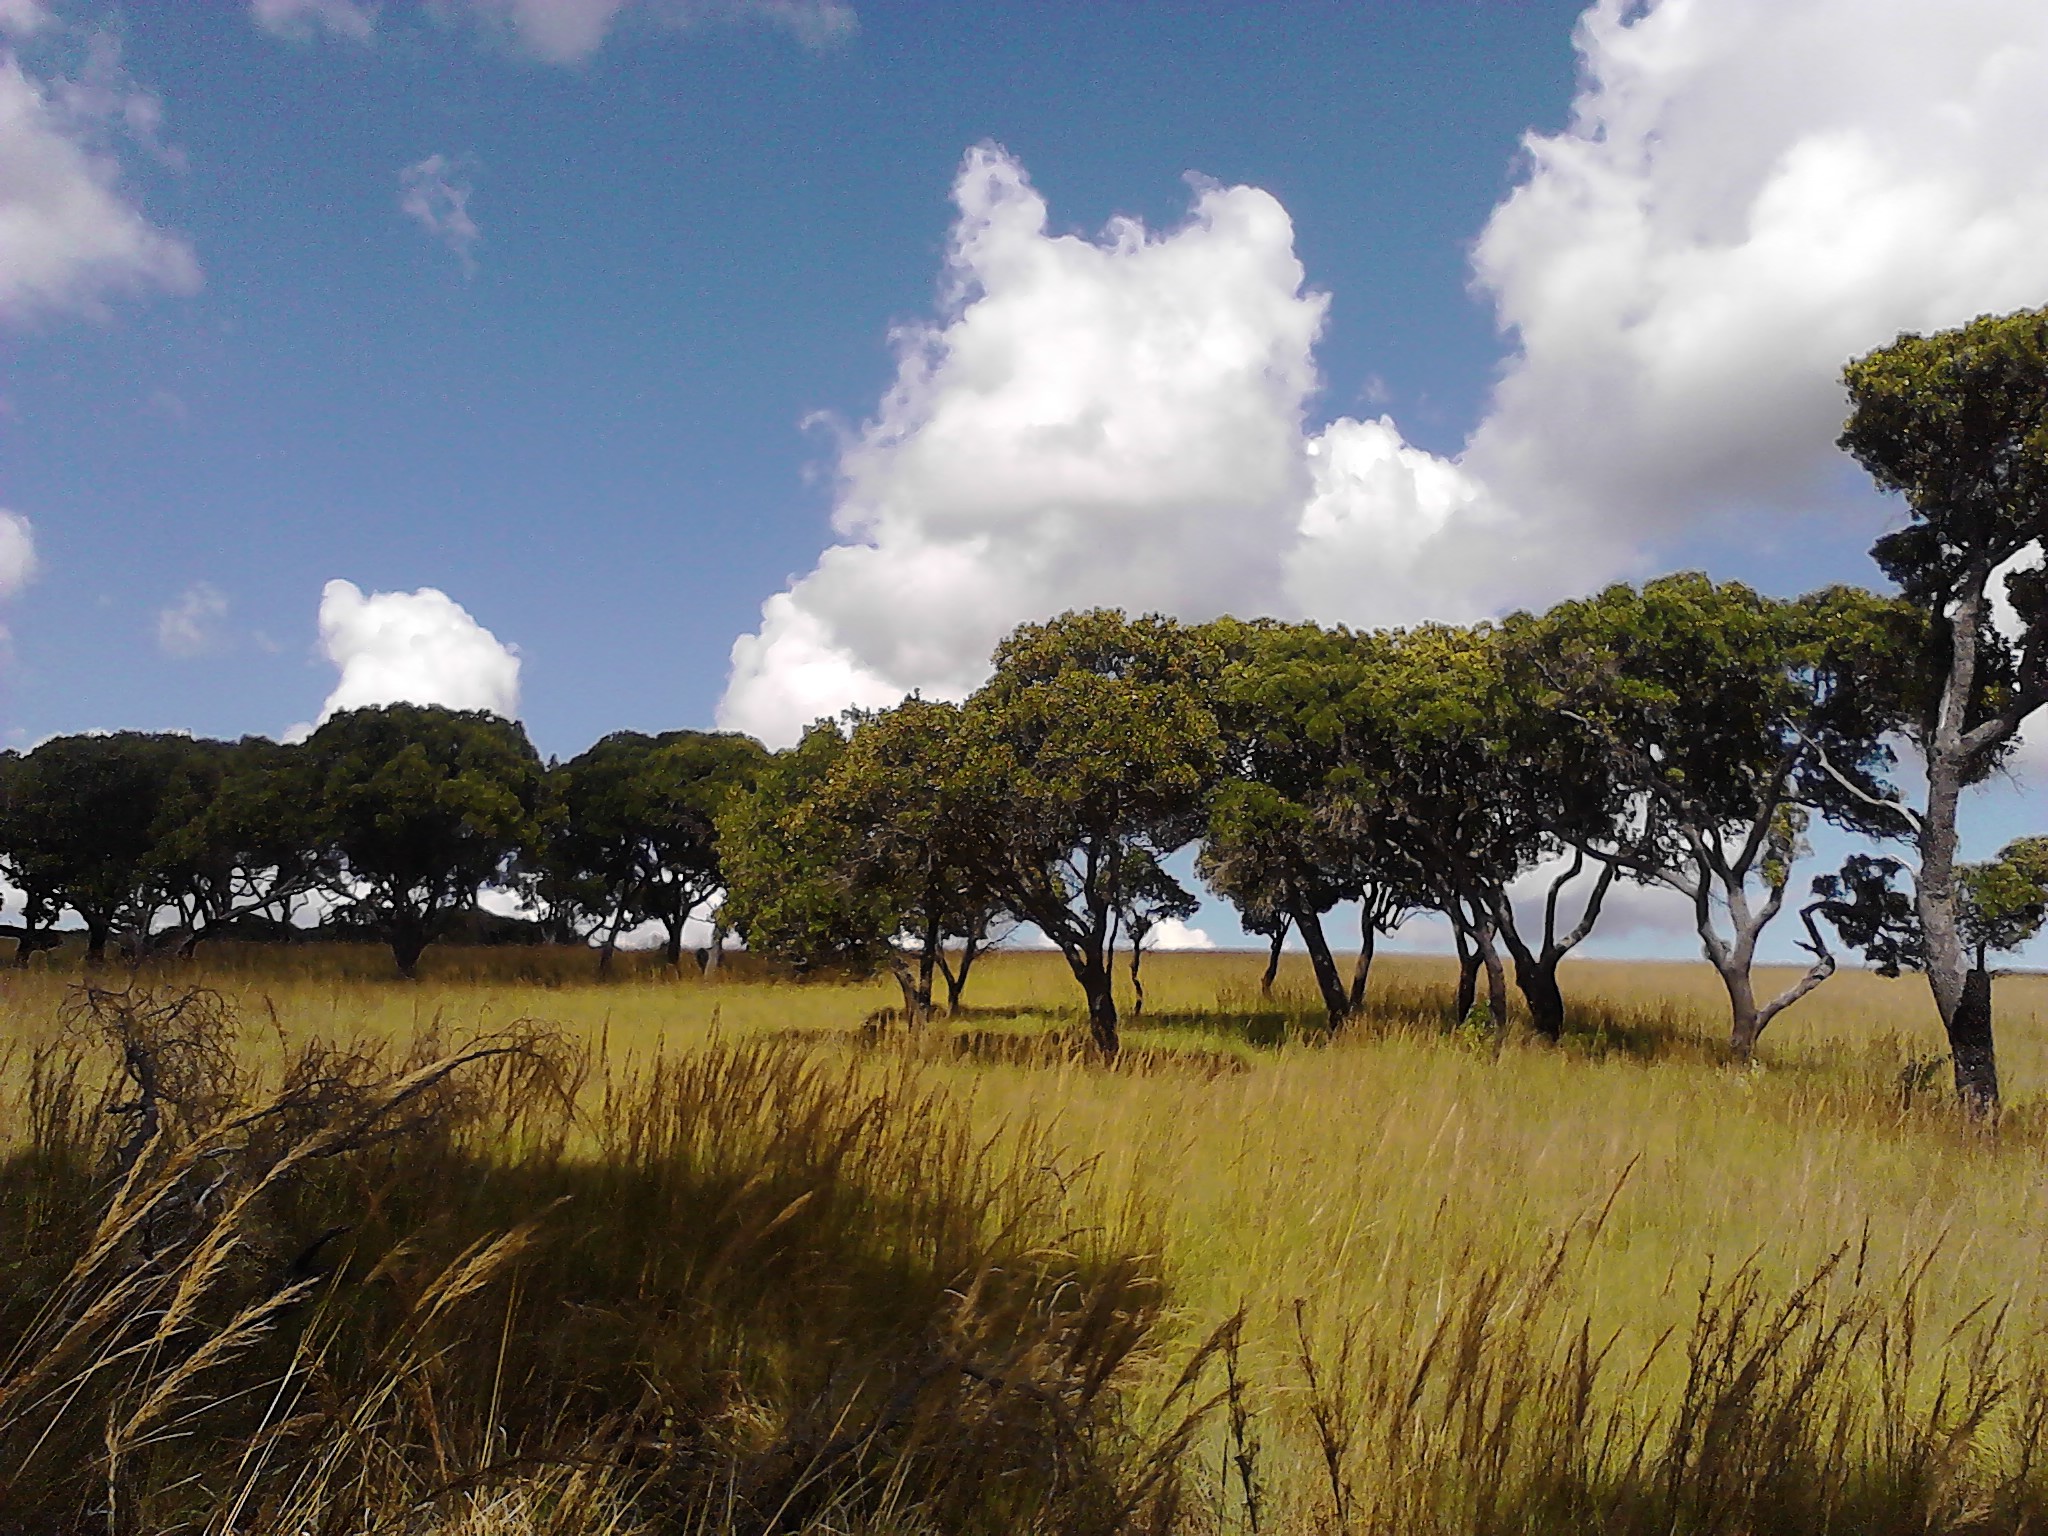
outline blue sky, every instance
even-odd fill
[[[0,0],[0,610],[11,646],[0,680],[0,731],[10,743],[107,726],[276,734],[342,705],[410,695],[516,708],[543,752],[570,755],[607,730],[729,723],[775,738],[837,704],[971,687],[993,635],[1074,602],[1289,613],[1362,624],[1470,617],[1684,565],[1786,591],[1875,576],[1862,552],[1892,516],[1832,450],[1841,360],[1897,332],[2048,299],[2048,14],[2033,1],[1685,0],[939,4],[852,0],[240,0],[170,5]],[[2005,787],[1977,815],[1979,844],[2034,825],[2031,795]],[[1612,945],[1686,948],[1662,924],[1623,917]]]
[[[321,584],[342,576],[369,590],[440,586],[522,654],[523,716],[542,749],[569,754],[609,728],[710,723],[732,639],[825,542],[830,441],[806,416],[866,417],[888,379],[890,325],[931,308],[955,167],[971,144],[1000,141],[1049,189],[1060,224],[1091,231],[1116,212],[1169,223],[1186,207],[1185,172],[1268,186],[1294,210],[1311,280],[1338,293],[1322,355],[1334,407],[1381,378],[1422,439],[1454,445],[1471,419],[1498,351],[1489,314],[1466,298],[1463,248],[1505,187],[1518,133],[1562,114],[1572,82],[1571,5],[862,5],[855,35],[821,48],[744,19],[681,32],[623,26],[590,58],[564,67],[394,5],[370,45],[273,37],[227,4],[65,11],[118,37],[127,74],[157,97],[182,170],[128,156],[137,203],[190,243],[204,277],[197,293],[110,301],[104,316],[48,315],[6,338],[0,501],[34,520],[42,573],[14,607],[5,725],[16,740],[95,725],[273,732],[313,712],[334,680],[313,641]],[[436,153],[461,160],[478,229],[473,273],[399,210],[399,169]],[[226,599],[217,648],[183,659],[155,647],[157,612],[199,581]]]

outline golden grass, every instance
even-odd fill
[[[1930,1435],[1979,1345],[1992,1375],[2021,1380],[2048,1326],[2041,1234],[2048,1229],[2048,977],[2000,982],[2000,1040],[2010,1113],[1996,1131],[1969,1127],[1950,1112],[1925,982],[1846,972],[1772,1026],[1754,1067],[1725,1060],[1719,983],[1704,965],[1572,962],[1564,982],[1580,1021],[1562,1049],[1461,1037],[1443,1028],[1448,962],[1392,955],[1375,972],[1375,1017],[1334,1044],[1319,1040],[1306,963],[1290,958],[1273,1003],[1256,995],[1261,956],[1172,954],[1147,961],[1147,1019],[1126,1024],[1126,1063],[1111,1071],[1027,1043],[1073,1021],[1074,989],[1056,955],[993,955],[975,975],[969,1016],[917,1036],[860,1029],[892,986],[770,982],[739,964],[708,980],[641,967],[599,986],[583,953],[431,951],[415,985],[385,979],[388,956],[325,946],[292,953],[222,950],[197,969],[243,1018],[254,1052],[316,1037],[457,1038],[531,1020],[588,1043],[622,1082],[660,1060],[771,1035],[852,1071],[899,1072],[955,1107],[1019,1177],[1058,1170],[1057,1225],[1155,1249],[1170,1308],[1150,1350],[1155,1400],[1200,1341],[1241,1310],[1231,1393],[1192,1452],[1187,1529],[1564,1529],[1598,1516],[1614,1529],[1774,1529],[1769,1514],[1641,1513],[1551,1484],[1626,1481],[1620,1450],[1547,1452],[1487,1395],[1561,1393],[1581,1338],[1607,1350],[1595,1380],[1605,1426],[1662,1424],[1659,1452],[1701,1378],[1702,1320],[1739,1312],[1753,1330],[1822,1274],[1786,1336],[1859,1317],[1792,1418],[1836,1425],[1857,1459],[1912,1420]],[[76,974],[56,964],[0,978],[0,1039],[25,1044],[45,1034]],[[2015,1396],[1968,1452],[1995,1461],[2024,1429]],[[1830,1518],[1903,1531],[1869,1514],[1884,1498],[1844,1486]],[[1771,1416],[1769,1382],[1746,1413],[1784,1448],[1799,1435]],[[1827,1420],[1824,1399],[1838,1388],[1869,1408]],[[1451,1376],[1453,1324],[1477,1341]],[[1394,1379],[1417,1382],[1414,1401],[1373,1394]],[[1902,1329],[1918,1328],[1912,1368],[1897,1365]],[[1478,1476],[1491,1444],[1512,1461]],[[1787,1512],[1782,1529],[1828,1529]]]

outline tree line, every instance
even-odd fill
[[[678,964],[687,920],[705,912],[752,948],[798,967],[893,973],[911,1019],[959,1001],[975,959],[1012,924],[1033,924],[1073,969],[1096,1046],[1116,1050],[1119,949],[1141,1005],[1145,935],[1196,906],[1166,861],[1194,844],[1197,875],[1273,948],[1299,935],[1332,1030],[1363,1007],[1376,939],[1420,911],[1447,919],[1460,961],[1457,1008],[1506,1024],[1511,984],[1537,1033],[1558,1039],[1568,1018],[1559,965],[1593,931],[1616,881],[1665,887],[1690,900],[1702,946],[1728,992],[1731,1047],[1747,1056],[1773,1018],[1828,979],[1840,944],[1888,970],[1923,970],[1949,1038],[1958,1093],[1974,1111],[1998,1102],[1989,957],[2029,938],[2048,913],[2048,839],[2021,839],[1981,866],[1958,860],[1961,791],[1997,772],[2048,691],[2048,580],[2028,557],[2048,530],[2048,310],[1898,340],[1846,369],[1852,412],[1840,442],[1907,513],[1872,551],[1898,596],[1840,586],[1785,600],[1687,572],[1491,622],[1373,631],[1230,618],[1200,625],[1097,609],[1020,627],[996,649],[989,680],[961,704],[922,699],[819,723],[781,754],[735,734],[616,732],[569,762],[544,764],[515,722],[405,704],[336,715],[299,745],[132,734],[62,737],[0,760],[0,864],[25,897],[18,958],[45,944],[66,910],[85,927],[89,954],[192,946],[214,933],[290,935],[295,908],[317,895],[334,925],[380,936],[409,975],[426,945],[477,916],[481,890],[516,890],[546,937],[594,944],[605,967],[623,932],[655,922]],[[1758,940],[1781,917],[1794,922],[1810,964],[1774,996],[1756,989]],[[1816,817],[1878,844],[1800,888],[1794,874]],[[1361,910],[1356,963],[1344,974],[1326,920],[1344,902]],[[1536,900],[1513,896],[1541,868]]]

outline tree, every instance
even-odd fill
[[[1236,905],[1247,927],[1272,939],[1269,976],[1288,927],[1301,933],[1333,1032],[1362,1006],[1377,932],[1398,922],[1412,904],[1387,872],[1399,855],[1388,839],[1398,834],[1377,798],[1381,783],[1358,771],[1347,730],[1360,725],[1356,709],[1372,669],[1387,665],[1387,638],[1315,627],[1225,623],[1214,626],[1229,656],[1217,694],[1228,774],[1213,797],[1198,872],[1211,889]],[[1326,912],[1348,898],[1362,902],[1361,951],[1350,983],[1341,976],[1322,922]]]
[[[1507,1021],[1505,945],[1536,1031],[1553,1040],[1562,1036],[1567,1014],[1556,974],[1563,958],[1588,936],[1600,913],[1613,870],[1602,865],[1572,927],[1561,928],[1563,894],[1585,870],[1582,861],[1569,861],[1545,891],[1540,929],[1526,932],[1510,894],[1512,884],[1545,854],[1558,850],[1558,827],[1589,828],[1611,813],[1614,791],[1596,760],[1568,753],[1528,702],[1516,697],[1505,670],[1501,633],[1492,626],[1426,625],[1390,636],[1381,662],[1363,671],[1349,706],[1346,754],[1385,830],[1380,839],[1389,863],[1382,876],[1399,898],[1443,913],[1453,926],[1461,956],[1460,1008],[1468,1008],[1480,969],[1486,975],[1489,1010],[1497,1028]]]
[[[1200,835],[1208,794],[1221,766],[1222,742],[1210,703],[1219,659],[1213,640],[1161,616],[1132,617],[1095,609],[1020,628],[997,647],[993,676],[965,705],[961,772],[980,804],[991,808],[981,847],[991,887],[1010,913],[1037,926],[1060,951],[1084,992],[1092,1041],[1106,1055],[1119,1044],[1112,964],[1119,927],[1141,883],[1151,880],[1160,861]]]
[[[1737,583],[1717,585],[1700,573],[1681,573],[1634,588],[1619,584],[1510,627],[1508,663],[1513,689],[1577,755],[1596,754],[1624,800],[1622,807],[1589,800],[1590,821],[1563,816],[1552,829],[1571,845],[1642,882],[1668,887],[1692,902],[1696,931],[1729,996],[1732,1049],[1747,1058],[1767,1024],[1831,975],[1836,962],[1805,910],[1811,965],[1791,986],[1761,1003],[1754,994],[1753,967],[1757,942],[1781,910],[1813,811],[1859,821],[1858,805],[1822,767],[1822,753],[1862,791],[1874,787],[1893,760],[1884,737],[1898,722],[1904,680],[1914,664],[1920,625],[1909,606],[1853,589],[1836,587],[1792,602],[1764,597]]]
[[[542,765],[520,725],[488,712],[398,704],[338,713],[315,731],[303,748],[315,798],[314,824],[329,889],[355,917],[376,928],[390,945],[400,975],[413,977],[420,954],[455,919],[474,910],[480,887],[509,884],[514,855],[536,845],[542,788]]]
[[[1844,374],[1853,410],[1839,442],[1882,488],[1904,497],[1909,524],[1877,540],[1871,553],[1907,599],[1926,615],[1931,637],[1929,679],[1914,733],[1925,762],[1926,799],[1916,810],[1890,795],[1880,812],[1887,830],[1911,843],[1918,859],[1911,874],[1931,993],[1948,1035],[1958,1096],[1973,1113],[1990,1113],[1998,1104],[1996,1048],[1987,987],[1971,986],[1958,869],[1958,813],[1962,792],[1993,769],[2030,715],[2048,700],[2048,585],[2039,569],[2014,568],[2048,536],[2048,309],[1978,320],[1928,337],[1910,333],[1850,364]],[[1992,621],[1992,583],[2000,574],[2014,617],[2012,635],[2002,635]]]
[[[692,915],[723,890],[716,819],[730,793],[746,784],[767,756],[760,744],[743,734],[678,731],[656,736],[624,731],[613,733],[549,774],[555,816],[545,841],[544,880],[557,905],[586,906],[600,926],[600,972],[608,970],[621,931],[644,921],[658,922],[664,930],[666,964],[680,964],[683,929]]]
[[[174,943],[188,956],[206,938],[246,919],[259,919],[288,934],[297,900],[318,887],[322,876],[303,748],[250,736],[236,742],[184,741],[175,759],[153,832],[153,847],[144,867],[144,908],[171,913],[172,925],[159,934],[146,924],[138,929],[138,945],[147,951]]]
[[[839,969],[865,976],[888,970],[901,988],[906,1018],[923,1018],[916,980],[896,941],[904,927],[900,888],[863,860],[858,832],[827,807],[827,787],[851,753],[849,740],[834,721],[816,721],[792,750],[775,754],[746,789],[730,798],[718,822],[727,875],[725,914],[750,949],[807,972]]]
[[[100,962],[117,927],[126,918],[146,927],[153,912],[146,904],[148,863],[161,835],[164,804],[189,743],[187,738],[125,732],[52,738],[13,764],[6,777],[7,804],[0,826],[0,850],[11,878],[27,893],[30,908],[16,955],[20,961],[37,945],[37,937],[65,907],[77,913],[87,932],[87,961]]]

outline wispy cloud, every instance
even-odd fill
[[[208,582],[198,581],[191,584],[178,599],[160,610],[157,619],[157,645],[162,653],[175,659],[188,660],[215,653],[225,648],[226,640],[221,626],[230,609],[226,596]]]
[[[435,153],[399,171],[399,208],[435,239],[449,248],[456,256],[466,276],[474,273],[477,267],[471,251],[482,235],[467,207],[472,190],[465,174],[470,159]]]
[[[371,40],[374,31],[378,7],[353,0],[251,0],[250,12],[257,25],[266,32],[299,41],[309,40],[320,31],[363,44]]]

